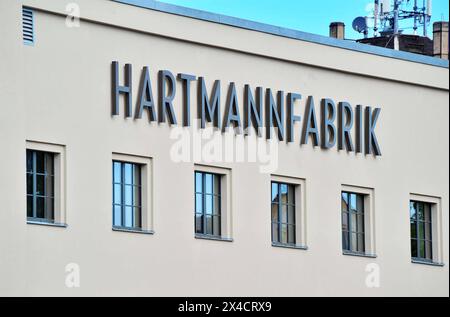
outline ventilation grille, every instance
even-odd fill
[[[22,16],[23,38],[24,44],[30,45],[34,44],[34,22],[33,11],[29,9],[23,8],[22,11]]]

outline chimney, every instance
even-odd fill
[[[449,22],[435,22],[433,25],[433,37],[434,53],[434,57],[440,58],[449,60],[448,59],[449,37],[448,31],[449,27]]]
[[[330,37],[336,38],[339,39],[345,39],[345,24],[342,22],[332,22],[330,25]]]

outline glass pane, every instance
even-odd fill
[[[140,166],[136,164],[134,164],[133,167],[133,184],[139,186],[141,184],[140,175]]]
[[[425,258],[425,241],[423,240],[418,240],[419,248],[419,258]]]
[[[213,212],[213,196],[211,195],[205,195],[205,210],[206,214],[212,214]]]
[[[44,219],[45,217],[45,199],[41,197],[36,197],[36,217]]]
[[[202,191],[202,183],[203,185],[202,178],[202,173],[196,172],[195,175],[195,190],[197,193],[201,193]]]
[[[203,216],[200,214],[196,214],[195,221],[195,232],[200,234],[203,233]]]
[[[54,195],[53,191],[54,187],[53,185],[54,177],[55,176],[46,176],[45,193],[46,196],[53,197]]]
[[[121,163],[119,162],[114,162],[113,164],[114,182],[116,183],[120,183],[122,182],[121,173]]]
[[[31,196],[27,196],[27,217],[33,217],[33,197]]]
[[[424,223],[425,237],[426,240],[432,240],[432,232],[431,223]]]
[[[287,204],[288,202],[288,196],[287,198],[288,188],[287,190],[288,186],[285,184],[281,184],[280,189],[280,198],[282,203]]]
[[[417,203],[417,207],[418,219],[423,221],[424,219],[424,207],[423,203]]]
[[[351,194],[349,195],[350,197],[350,210],[355,211],[357,210],[357,203],[356,194]]]
[[[432,243],[429,241],[428,240],[425,244],[425,258],[429,260],[432,260]]]
[[[45,172],[49,175],[54,175],[53,160],[54,155],[51,153],[46,153],[45,158]]]
[[[213,193],[213,175],[211,174],[206,174],[205,177],[205,192],[211,194]]]
[[[203,213],[203,204],[202,195],[200,194],[196,194],[196,213]]]
[[[342,214],[342,230],[345,231],[349,231],[348,222],[348,213],[344,212]]]
[[[272,202],[277,202],[279,201],[278,196],[278,184],[276,183],[272,183],[271,190],[271,191]]]
[[[357,218],[357,231],[362,233],[365,232],[364,223],[364,216],[362,215],[358,215]]]
[[[45,198],[46,218],[49,220],[53,221],[54,219],[54,199],[49,197]]]
[[[116,226],[122,226],[121,215],[121,206],[116,206],[118,205],[114,206],[113,207],[113,225]]]
[[[141,206],[141,187],[137,186],[134,186],[133,195],[133,200],[134,206]]]
[[[417,258],[418,257],[417,248],[417,240],[413,239],[411,241],[411,254],[413,258]]]
[[[206,222],[206,229],[205,234],[211,235],[213,234],[212,225],[212,216],[205,216]]]
[[[45,176],[43,175],[36,175],[36,194],[39,195],[45,195]]]
[[[410,226],[411,230],[411,238],[417,238],[417,227],[416,222],[411,222]]]
[[[221,194],[220,185],[221,176],[219,175],[214,175],[214,194],[219,195]]]
[[[118,184],[114,185],[114,193],[113,204],[121,204],[122,202],[122,194],[121,185],[116,185]]]
[[[410,202],[410,217],[412,220],[416,220],[416,203],[414,202]]]
[[[33,152],[30,150],[26,150],[26,171],[28,172],[32,172],[33,168]]]
[[[341,207],[343,211],[347,211],[349,210],[348,195],[346,192],[342,192],[341,197],[342,197],[341,201],[342,201],[341,205],[343,206]]]
[[[45,173],[45,157],[44,152],[36,151],[36,172],[39,173]]]
[[[356,251],[354,252],[358,251],[357,247],[357,243],[358,237],[356,233],[350,233],[350,240],[351,238],[350,244],[351,242],[350,248],[351,246],[350,250],[352,251]]]
[[[133,168],[132,164],[128,163],[124,163],[124,180],[125,184],[130,184],[131,186],[133,179],[132,180],[133,173]]]
[[[281,222],[283,223],[287,223],[287,219],[288,207],[287,205],[281,205]]]
[[[421,222],[420,221],[418,227],[419,231],[418,238],[421,239],[425,239],[425,223]]]
[[[221,213],[221,201],[220,196],[214,196],[214,206],[213,211],[215,215],[220,215]]]
[[[357,232],[357,216],[354,212],[350,213],[350,231],[355,232]]]
[[[342,233],[342,240],[343,250],[345,250],[349,251],[350,250],[349,239],[349,233],[344,231]]]
[[[131,207],[124,207],[125,213],[124,226],[129,228],[133,227],[133,208]]]
[[[271,206],[272,222],[276,222],[280,221],[278,219],[278,204],[272,204]]]
[[[356,195],[357,202],[356,203],[356,208],[359,213],[364,213],[364,196],[362,195]]]
[[[141,208],[139,207],[135,207],[133,208],[134,212],[134,228],[139,228],[139,230],[142,226],[141,221]]]
[[[279,242],[278,230],[279,226],[278,223],[272,223],[272,241],[275,242]]]
[[[295,187],[293,185],[289,185],[288,188],[288,200],[289,204],[295,205]]]
[[[284,243],[288,243],[287,230],[287,225],[282,224],[281,227],[281,241],[279,242]]]
[[[295,244],[296,242],[295,235],[296,237],[295,232],[295,226],[293,225],[288,225],[288,243],[291,244]]]
[[[295,207],[290,205],[286,208],[288,208],[288,223],[294,225],[295,225]]]
[[[357,250],[359,252],[364,252],[365,250],[364,234],[358,234],[357,239],[358,237],[358,241]]]
[[[430,222],[432,221],[431,216],[431,204],[425,204],[424,208],[424,212],[425,220],[426,222]]]
[[[221,217],[219,216],[214,216],[213,219],[213,235],[218,236],[222,235],[221,234]]]
[[[133,186],[127,185],[125,185],[124,188],[124,201],[125,205],[129,205],[129,206],[133,205]]]
[[[33,193],[33,174],[27,174],[27,194],[28,194],[32,195]]]

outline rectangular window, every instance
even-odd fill
[[[195,233],[217,237],[221,237],[221,175],[210,173],[197,171],[195,174]]]
[[[296,211],[295,190],[295,185],[277,182],[271,182],[271,209],[272,231],[272,242],[276,243],[292,245],[296,245],[296,219],[295,215]]]
[[[412,258],[415,259],[432,262],[433,258],[433,247],[432,224],[432,204],[418,201],[410,201],[410,217],[411,239],[411,250]]]
[[[365,195],[343,191],[341,195],[342,208],[342,242],[343,250],[348,252],[364,254],[366,250],[365,243]]]
[[[47,152],[27,149],[26,154],[26,165],[27,201],[27,217],[28,221],[46,222],[53,223],[55,220],[55,184],[54,154]]]
[[[120,161],[113,161],[113,227],[137,230],[142,229],[142,218],[141,214],[142,208],[142,194],[141,165],[139,164]]]

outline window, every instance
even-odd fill
[[[295,245],[296,243],[296,219],[295,212],[296,208],[295,191],[295,186],[290,184],[276,182],[272,182],[271,187],[271,196],[272,238],[272,242],[284,244]]]
[[[120,232],[147,234],[154,234],[153,225],[153,204],[152,159],[148,157],[117,153],[112,153],[112,227],[113,231]]]
[[[428,261],[432,262],[433,258],[433,254],[432,217],[432,204],[418,201],[410,201],[410,216],[411,238],[411,250],[412,258],[424,261]]]
[[[25,154],[26,158],[26,205],[27,223],[35,225],[48,225],[60,227],[66,227],[65,200],[65,147],[61,145],[32,141],[27,141]]]
[[[142,186],[141,175],[141,165],[127,162],[115,161],[113,163],[113,226],[119,228],[138,229],[142,228],[141,216],[142,206],[141,190]]]
[[[344,251],[364,254],[366,250],[365,243],[365,216],[364,195],[356,193],[344,192],[342,194],[342,245]]]
[[[50,222],[54,222],[55,218],[54,210],[55,206],[55,191],[54,187],[55,182],[54,165],[54,154],[46,152],[33,150],[26,150],[26,157],[27,191],[27,217],[29,221]]]
[[[216,167],[196,164],[193,175],[194,179],[194,197],[194,220],[194,231],[196,239],[203,239],[230,242],[232,242],[232,227],[231,214],[232,210],[231,187],[231,169],[220,167]]]
[[[195,233],[220,237],[221,235],[221,176],[217,174],[202,172],[195,172]]]

